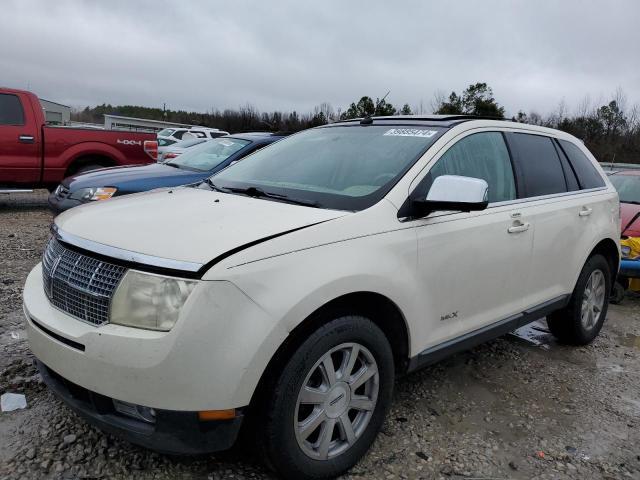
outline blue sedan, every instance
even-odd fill
[[[245,133],[211,139],[164,163],[107,168],[88,172],[66,178],[48,198],[49,208],[56,214],[82,204],[128,194],[141,192],[164,187],[170,187],[200,182],[238,160],[284,137],[268,133]]]

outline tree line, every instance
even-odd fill
[[[213,109],[204,113],[129,105],[115,106],[105,104],[72,112],[72,120],[81,122],[102,123],[104,114],[111,114],[219,128],[230,132],[265,131],[293,133],[305,129],[341,120],[371,116],[425,114],[465,114],[505,119],[505,110],[494,97],[493,90],[485,83],[474,83],[459,93],[451,92],[448,96],[441,92],[435,94],[428,109],[421,102],[413,108],[407,103],[398,108],[385,99],[364,96],[344,109],[334,109],[330,103],[325,102],[315,107],[311,112],[284,111],[261,112],[249,103],[237,109]],[[603,102],[594,102],[587,96],[571,113],[565,103],[561,102],[555,111],[545,115],[532,111],[528,112],[518,111],[510,120],[563,130],[580,138],[601,162],[640,163],[640,109],[638,105],[630,106],[623,92],[619,88],[611,98]]]

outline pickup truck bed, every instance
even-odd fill
[[[65,177],[85,170],[95,168],[133,164],[144,164],[154,162],[151,151],[155,146],[156,134],[150,133],[50,126],[45,125],[44,113],[36,95],[28,91],[0,88],[0,189],[53,188]]]

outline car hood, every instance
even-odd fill
[[[165,186],[169,186],[185,184],[190,182],[192,178],[198,179],[202,179],[209,176],[208,172],[196,172],[189,170],[185,170],[161,164],[150,164],[148,165],[132,165],[128,166],[107,168],[88,172],[67,178],[63,181],[63,185],[73,191],[83,188],[94,187],[116,187],[124,189],[137,183],[156,182],[160,185]]]
[[[640,205],[621,202],[620,204],[621,216],[621,227],[623,231],[621,233],[630,237],[640,237],[640,215],[632,222],[633,218],[640,212]]]
[[[68,210],[55,218],[55,228],[77,239],[86,240],[144,255],[158,257],[175,261],[205,264],[218,257],[281,234],[347,215],[349,212],[321,209],[194,188],[179,188],[171,190],[166,189],[88,204]]]

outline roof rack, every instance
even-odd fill
[[[331,125],[350,123],[359,123],[365,125],[371,125],[377,121],[392,122],[417,122],[442,123],[450,126],[464,122],[474,120],[496,120],[505,121],[505,119],[491,116],[482,116],[463,114],[455,115],[407,115],[385,116],[367,116],[365,117],[339,121]]]

